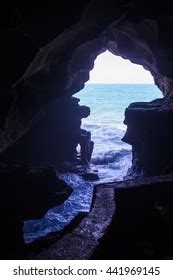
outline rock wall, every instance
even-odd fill
[[[88,131],[81,129],[81,119],[86,117],[91,113],[88,107],[79,105],[79,99],[72,97],[60,98],[49,105],[35,125],[11,147],[4,153],[0,157],[0,173],[1,191],[0,212],[2,228],[0,235],[1,242],[2,240],[0,258],[5,258],[9,259],[17,257],[19,258],[25,251],[23,236],[23,224],[24,220],[37,219],[41,218],[49,209],[62,203],[66,200],[73,190],[63,182],[57,178],[56,172],[52,169],[43,168],[49,166],[57,167],[66,161],[82,163],[86,164],[90,159],[93,147],[93,143],[91,140],[91,135]],[[79,143],[81,147],[81,153],[77,154],[76,148]],[[37,168],[42,167],[42,169]]]
[[[127,126],[127,130],[125,135],[122,140],[132,145],[133,159],[132,163],[132,167],[129,172],[129,175],[139,175],[143,174],[144,176],[159,175],[168,173],[172,172],[173,168],[173,136],[172,132],[173,128],[173,98],[161,98],[163,99],[158,99],[148,102],[133,103],[126,109],[125,114],[125,120],[124,122]]]
[[[42,118],[31,128],[27,134],[22,137],[10,148],[0,156],[0,160],[7,163],[11,163],[21,165],[42,166],[57,166],[65,161],[76,161],[77,159],[87,163],[91,157],[92,151],[92,142],[90,133],[82,129],[81,128],[81,122],[82,118],[86,118],[90,113],[90,109],[86,106],[79,106],[79,99],[73,97],[67,98],[60,98],[49,105],[44,113]],[[81,157],[77,156],[76,148],[79,143],[81,147]]]

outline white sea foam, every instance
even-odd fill
[[[69,224],[72,219],[80,212],[89,212],[92,200],[93,190],[93,183],[83,180],[79,175],[72,173],[58,173],[57,174],[60,179],[64,180],[67,184],[73,188],[73,192],[65,202],[64,204],[50,209],[47,213],[42,219],[38,220],[32,220],[24,222],[24,238],[26,243],[29,243],[39,238],[47,235],[48,233],[58,231],[62,229]]]

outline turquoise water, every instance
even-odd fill
[[[77,97],[81,99],[80,104],[89,106],[91,110],[90,116],[82,121],[82,127],[92,132],[92,138],[95,142],[93,155],[91,162],[91,169],[98,172],[100,179],[97,183],[115,180],[122,180],[131,164],[131,146],[121,141],[121,139],[124,135],[126,127],[123,123],[125,109],[130,103],[138,101],[150,101],[162,97],[161,93],[157,87],[153,85],[144,85],[138,84],[134,85],[110,84],[86,84],[84,89],[75,95]],[[72,186],[73,192],[64,204],[50,209],[42,219],[26,221],[24,227],[24,234],[25,242],[29,243],[36,239],[47,235],[48,233],[57,231],[62,229],[80,212],[88,212],[92,201],[93,183],[85,181],[80,177],[77,174],[69,173],[62,174],[58,173],[58,177],[62,179]]]
[[[93,191],[93,185],[89,182],[84,181],[83,179],[76,174],[72,173],[65,173],[65,174],[57,172],[58,177],[63,180],[69,185],[73,188],[73,192],[69,197],[62,205],[55,207],[51,209],[44,215],[42,219],[25,221],[24,226],[24,238],[26,243],[29,243],[37,239],[46,235],[51,232],[55,232],[61,230],[73,220],[78,213],[83,212],[89,212],[92,201]]]
[[[92,139],[95,143],[94,150],[91,162],[91,166],[93,170],[98,170],[98,173],[102,182],[106,182],[112,180],[121,180],[126,173],[131,164],[131,146],[121,141],[121,140],[125,133],[126,127],[123,123],[124,119],[124,113],[129,104],[133,102],[146,101],[150,101],[154,99],[162,97],[160,90],[155,85],[149,84],[86,84],[84,89],[74,95],[80,99],[80,104],[89,106],[91,110],[91,114],[87,119],[83,119],[82,124],[83,128],[91,131]]]

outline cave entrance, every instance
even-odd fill
[[[122,180],[131,165],[132,154],[131,151],[131,146],[121,141],[121,140],[125,133],[126,127],[123,123],[124,119],[124,113],[129,104],[133,102],[150,101],[163,95],[155,84],[152,76],[149,71],[145,70],[142,66],[132,63],[128,60],[114,55],[107,51],[98,56],[95,61],[95,65],[93,69],[90,73],[90,80],[85,85],[84,89],[74,95],[80,99],[80,104],[88,106],[91,110],[90,116],[82,121],[82,128],[91,132],[91,136],[94,143],[94,148],[91,163],[91,169],[96,172],[98,172],[101,182],[107,182],[113,180]],[[80,148],[78,146],[78,152],[80,152]]]
[[[91,132],[91,138],[95,143],[90,165],[92,171],[97,172],[100,178],[99,183],[104,182],[109,182],[113,180],[121,180],[126,175],[127,171],[131,164],[132,153],[131,152],[131,146],[121,141],[126,131],[126,127],[123,123],[124,119],[124,112],[130,103],[137,101],[150,101],[155,98],[162,97],[161,93],[158,88],[154,85],[153,79],[149,71],[144,70],[143,67],[132,63],[128,60],[112,54],[107,51],[98,56],[95,62],[95,66],[90,73],[90,80],[85,85],[84,89],[74,95],[80,99],[80,104],[88,106],[91,112],[89,117],[82,119],[82,128]],[[85,181],[77,174],[58,173],[58,177],[73,187],[73,191],[69,198],[61,205],[49,210],[45,216],[39,220],[25,221],[24,232],[25,243],[29,243],[41,237],[45,236],[50,232],[55,232],[63,229],[79,212],[89,212],[92,201],[93,187],[93,182]],[[77,152],[81,152],[80,146]]]

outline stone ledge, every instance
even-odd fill
[[[64,259],[89,259],[98,245],[99,244],[99,240],[105,233],[112,220],[115,210],[114,189],[99,188],[99,187],[95,189],[95,196],[91,212],[81,221],[79,225],[70,232],[65,235],[59,240],[52,245],[47,249],[43,250],[40,254],[34,255],[33,254],[32,259]]]

